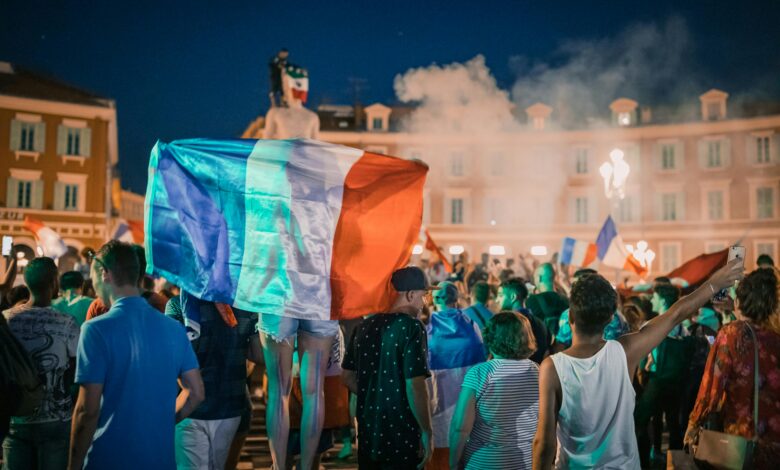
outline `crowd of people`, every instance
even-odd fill
[[[685,296],[668,278],[655,278],[651,292],[627,294],[590,268],[572,272],[550,263],[528,263],[526,259],[470,263],[464,256],[449,271],[440,260],[397,270],[390,279],[398,297],[388,310],[350,321],[296,319],[246,311],[201,299],[172,285],[155,284],[145,273],[144,248],[111,240],[89,259],[88,275],[75,271],[60,274],[52,258],[35,258],[23,269],[24,282],[14,283],[16,268],[12,261],[0,281],[3,314],[0,320],[0,437],[3,441],[3,466],[8,469],[155,468],[206,469],[235,468],[251,422],[250,377],[256,367],[265,375],[266,427],[275,469],[297,468],[318,470],[323,453],[339,438],[344,443],[341,458],[356,450],[359,469],[449,469],[650,468],[666,459],[661,450],[694,449],[702,429],[714,429],[757,441],[753,466],[768,469],[780,456],[780,274],[769,257],[760,257],[756,271],[745,274],[740,259],[728,263]]]

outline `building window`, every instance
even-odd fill
[[[723,250],[729,245],[725,242],[706,242],[705,247],[704,254],[710,254],[718,252]]]
[[[45,123],[41,122],[29,122],[15,119],[11,121],[10,148],[14,151],[39,152],[44,152],[45,138]]]
[[[57,151],[59,155],[70,156],[76,156],[89,157],[91,148],[91,129],[87,127],[69,127],[64,125],[60,125],[58,131],[58,140]]]
[[[64,187],[64,210],[78,210],[78,185],[72,184],[65,184]]]
[[[661,246],[662,268],[662,273],[668,273],[680,266],[680,245],[676,243],[662,243]]]
[[[589,157],[587,148],[577,148],[575,152],[575,173],[579,175],[583,175],[589,173],[588,162],[588,157]]]
[[[456,177],[460,177],[464,176],[464,156],[461,152],[456,152],[450,155],[450,175]]]
[[[762,187],[756,189],[757,219],[770,219],[774,218],[774,188],[770,187]]]
[[[631,124],[631,113],[629,112],[620,112],[617,116],[618,125],[621,126],[630,126]]]
[[[372,129],[375,130],[383,130],[384,126],[383,125],[383,119],[379,117],[374,117],[372,120]]]
[[[505,162],[504,155],[500,153],[495,153],[491,155],[490,162],[490,175],[494,177],[499,177],[505,175]]]
[[[755,243],[755,258],[761,255],[769,255],[772,259],[776,259],[777,240],[757,240]]]
[[[716,102],[712,103],[708,103],[707,108],[708,120],[714,121],[721,119],[721,106],[720,102]]]
[[[463,199],[459,198],[451,199],[451,214],[450,220],[451,224],[463,224],[463,215],[464,203]]]
[[[771,159],[770,145],[771,139],[769,136],[761,136],[756,138],[756,163],[761,164],[770,163]]]
[[[576,197],[575,200],[575,223],[580,224],[588,224],[588,201],[587,197]]]
[[[672,170],[676,169],[675,152],[675,144],[662,144],[661,153],[661,168],[664,170]]]
[[[7,186],[6,205],[10,208],[18,208],[41,209],[42,205],[43,181],[39,180],[20,179],[11,177],[7,181]]]
[[[618,206],[618,221],[625,223],[629,223],[634,222],[634,208],[633,210],[634,202],[634,198],[630,196],[626,196],[625,198],[619,201]]]
[[[722,166],[721,149],[721,141],[709,141],[707,144],[707,157],[706,164],[707,168],[718,168]]]
[[[677,194],[661,194],[661,221],[674,221],[678,220],[677,207]]]
[[[722,191],[707,191],[708,219],[711,220],[722,220],[724,217],[724,196]]]

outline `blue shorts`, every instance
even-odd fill
[[[339,324],[337,320],[306,320],[293,318],[270,314],[260,313],[258,320],[258,330],[274,339],[275,341],[282,342],[294,338],[299,331],[316,337],[325,338],[335,337],[338,333],[339,328]]]

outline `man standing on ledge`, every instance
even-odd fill
[[[174,425],[188,416],[204,400],[204,387],[195,355],[182,326],[153,308],[141,297],[137,282],[140,270],[137,255],[130,245],[112,239],[99,250],[92,263],[91,274],[97,295],[110,310],[103,315],[84,324],[78,347],[76,373],[76,381],[80,386],[78,399],[73,413],[69,469],[74,470],[83,468],[144,469],[175,469],[174,444]],[[177,396],[177,377],[183,390]]]
[[[422,469],[432,456],[432,436],[430,402],[425,380],[430,374],[428,367],[426,334],[423,325],[417,318],[424,305],[424,298],[429,287],[424,274],[418,267],[406,267],[393,272],[391,283],[399,294],[389,313],[370,315],[358,328],[351,342],[342,365],[344,382],[357,397],[359,468],[364,469]]]

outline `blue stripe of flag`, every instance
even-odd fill
[[[597,255],[599,260],[603,260],[607,252],[612,241],[617,235],[616,227],[612,218],[608,216],[597,238],[596,244],[597,246]]]

